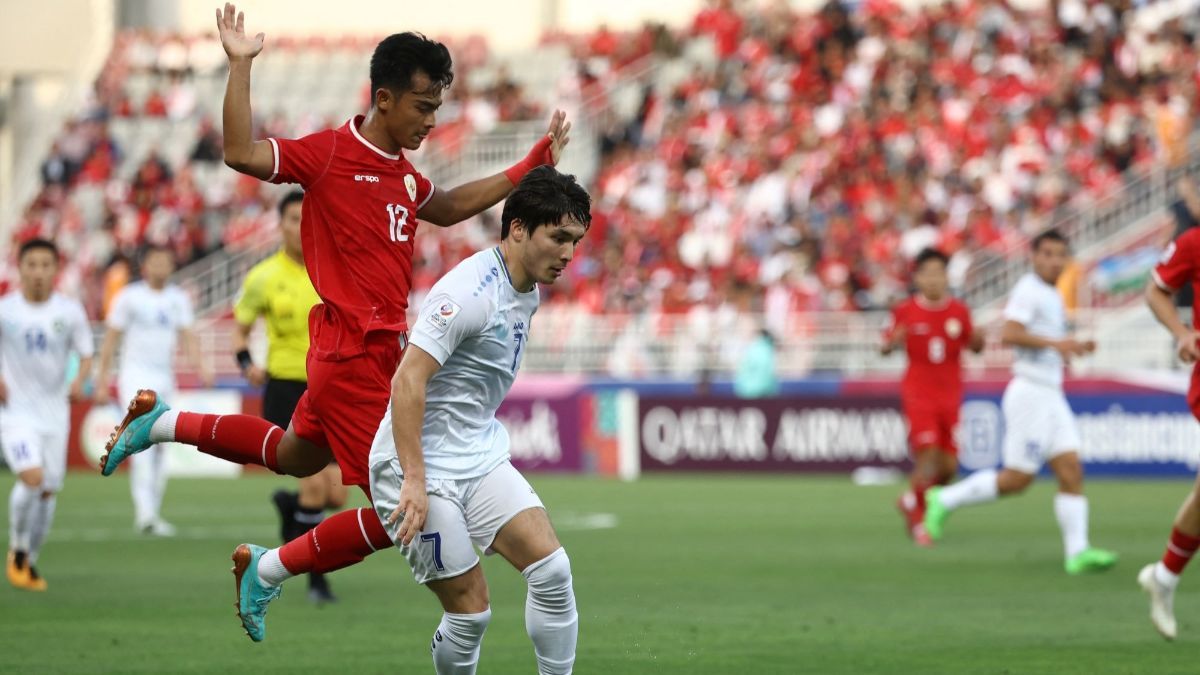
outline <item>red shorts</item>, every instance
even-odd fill
[[[373,442],[390,400],[391,382],[406,344],[405,335],[392,333],[372,333],[367,336],[363,353],[342,360],[330,361],[316,359],[311,350],[307,360],[308,388],[299,401],[291,419],[291,429],[299,437],[316,445],[330,449],[341,470],[343,483],[368,488],[368,460]]]
[[[903,403],[904,414],[909,424],[909,448],[914,451],[921,449],[933,447],[956,456],[958,451],[955,439],[955,433],[959,418],[959,405],[931,406],[926,402],[919,406]]]
[[[1200,363],[1193,368],[1189,389],[1187,393],[1187,402],[1191,411],[1196,418],[1200,421]]]

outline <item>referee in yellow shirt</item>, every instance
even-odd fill
[[[248,274],[233,311],[238,327],[233,336],[233,348],[243,375],[254,386],[265,386],[263,398],[263,418],[287,430],[298,401],[307,388],[306,357],[309,345],[308,313],[320,300],[308,276],[303,259],[300,229],[303,191],[292,191],[280,201],[279,210],[282,247],[276,254],[255,266]],[[346,488],[342,483],[339,467],[332,462],[326,469],[312,476],[300,479],[298,492],[279,490],[272,496],[282,519],[281,535],[285,542],[301,536],[322,520],[326,509],[341,509],[346,499]],[[258,317],[265,317],[268,337],[267,365],[265,370],[254,364],[248,349],[248,338]],[[309,577],[309,598],[318,604],[335,600],[323,574],[313,573]]]

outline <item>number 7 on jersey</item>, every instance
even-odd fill
[[[405,242],[409,240],[409,235],[403,231],[409,216],[409,210],[404,206],[400,204],[392,204],[390,203],[386,205],[390,220],[389,231],[391,242]]]

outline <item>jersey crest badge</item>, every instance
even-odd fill
[[[415,178],[412,174],[406,174],[404,177],[404,184],[411,201],[416,201],[417,195],[417,186]]]
[[[429,323],[439,330],[444,331],[461,310],[461,306],[448,299],[444,299],[428,316]]]
[[[960,320],[954,317],[947,319],[944,327],[947,336],[952,339],[957,339],[962,334],[963,326]]]

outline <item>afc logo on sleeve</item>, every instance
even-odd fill
[[[440,331],[445,331],[453,320],[461,312],[461,307],[456,303],[448,299],[442,299],[427,316],[427,319],[432,326]]]

